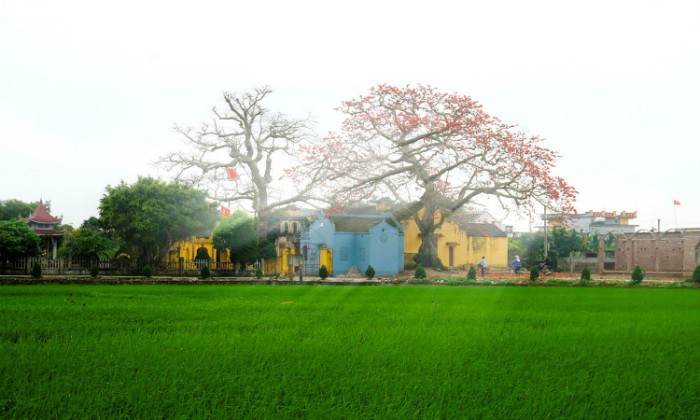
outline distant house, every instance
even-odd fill
[[[404,238],[404,228],[391,213],[373,214],[338,214],[330,215],[320,212],[306,231],[302,232],[300,243],[302,250],[306,255],[306,265],[312,267],[316,266],[320,263],[324,250],[330,250],[332,254],[332,267],[327,267],[335,275],[345,274],[355,266],[363,274],[369,265],[373,267],[377,276],[389,276],[396,275],[403,270]]]
[[[577,232],[583,234],[593,234],[606,235],[609,233],[634,233],[637,226],[629,223],[638,216],[636,212],[631,212],[623,211],[618,214],[616,211],[590,211],[580,214],[568,214],[554,213],[543,216],[551,227],[562,226],[568,229],[573,229]]]
[[[56,227],[61,223],[62,218],[53,217],[48,211],[43,203],[41,199],[37,207],[25,220],[29,227],[42,239],[43,247],[43,254],[53,259],[57,258],[58,241],[65,234]]]

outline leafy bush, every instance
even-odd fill
[[[206,279],[211,277],[211,272],[208,265],[204,265],[201,269],[200,272],[200,276],[202,279]]]
[[[640,283],[644,278],[645,272],[641,267],[637,265],[633,270],[631,278],[632,282],[636,283]]]
[[[31,272],[31,276],[34,278],[41,278],[42,276],[42,270],[41,265],[37,262],[35,262],[32,267]]]
[[[146,265],[143,269],[141,274],[147,278],[150,278],[152,275],[152,269],[150,265]]]
[[[693,282],[700,283],[700,265],[697,265],[693,273],[692,280]]]
[[[328,276],[329,275],[327,267],[324,265],[322,265],[319,270],[319,277],[322,279],[326,279]]]
[[[97,276],[99,272],[99,267],[96,265],[92,265],[90,270],[90,274],[93,278],[97,277]]]
[[[569,280],[563,279],[547,279],[546,282],[547,285],[558,286],[569,286],[573,283]]]
[[[467,279],[476,280],[476,270],[474,266],[472,264],[469,268],[467,276]]]
[[[533,266],[530,271],[530,278],[529,276],[530,281],[537,281],[539,278],[540,274],[539,270],[537,266]]]
[[[585,267],[584,267],[581,273],[581,277],[580,279],[584,281],[590,281],[591,279],[591,275],[590,270],[587,266]]]
[[[263,277],[263,271],[259,268],[258,268],[255,273],[256,278],[259,280]]]
[[[426,279],[427,277],[427,275],[425,269],[422,264],[419,263],[416,268],[414,275],[415,278],[418,279]]]
[[[365,272],[365,277],[366,277],[371,280],[375,275],[376,274],[374,268],[370,265],[369,264]]]

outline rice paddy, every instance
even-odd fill
[[[563,417],[620,418],[645,417],[700,418],[700,295],[698,289],[451,287],[422,286],[394,287],[241,285],[223,286],[128,285],[124,286],[0,286],[0,418],[97,417],[333,418],[462,417],[521,418]]]

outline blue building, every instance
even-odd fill
[[[399,274],[403,270],[404,248],[404,228],[391,213],[369,215],[357,214],[342,214],[330,215],[320,212],[317,218],[310,225],[307,231],[302,233],[300,244],[307,254],[307,265],[312,266],[318,263],[322,249],[332,249],[332,275],[345,275],[352,267],[356,267],[363,274],[369,265],[373,267],[377,276],[390,276]]]

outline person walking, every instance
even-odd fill
[[[516,255],[514,260],[512,263],[514,272],[516,275],[516,277],[519,273],[522,267],[522,264],[520,259],[519,256]]]
[[[485,256],[482,256],[482,258],[480,262],[478,264],[479,269],[480,267],[481,272],[481,276],[484,277],[488,266],[488,264],[485,258]]]

